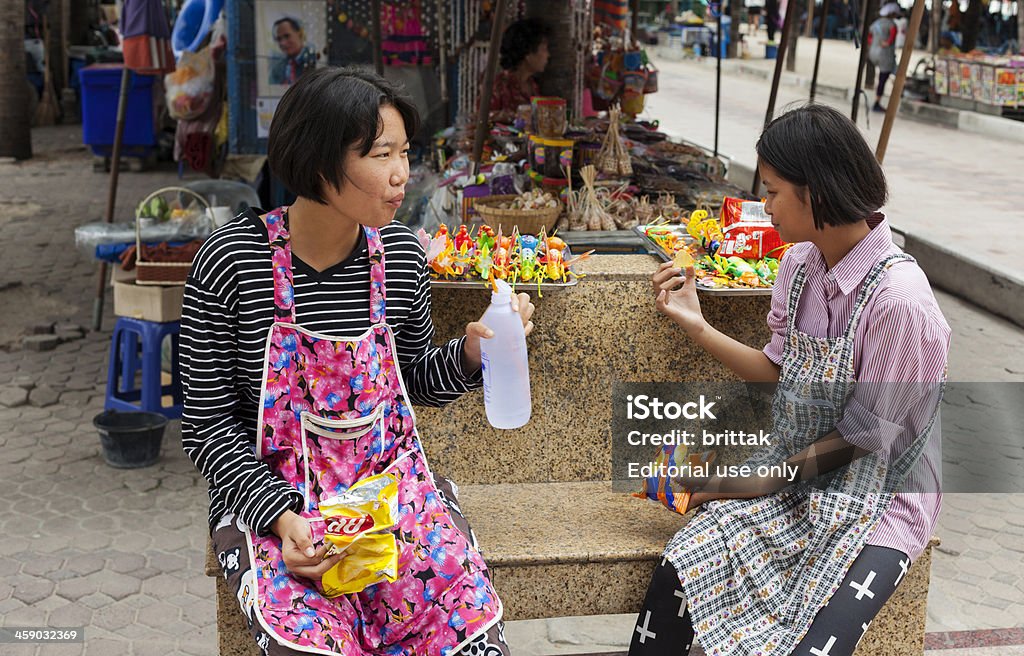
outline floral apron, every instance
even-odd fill
[[[291,252],[285,207],[265,216],[271,245],[275,296],[275,320],[267,340],[256,456],[304,495],[303,517],[309,519],[315,545],[323,539],[324,523],[317,506],[321,499],[339,494],[361,478],[387,471],[399,478],[399,521],[394,529],[399,549],[399,580],[331,599],[323,596],[319,582],[289,575],[281,556],[281,540],[273,535],[261,537],[246,528],[246,536],[255,577],[255,616],[267,633],[290,648],[312,653],[357,656],[372,654],[402,654],[432,656],[452,654],[500,620],[503,611],[481,555],[456,526],[431,476],[415,427],[415,416],[409,403],[397,361],[394,335],[385,321],[386,302],[384,249],[378,230],[365,227],[371,267],[370,296],[371,329],[361,335],[343,339],[305,331],[295,323]]]
[[[709,501],[669,543],[663,556],[675,566],[683,586],[696,635],[709,656],[790,654],[806,633],[815,617],[835,592],[892,499],[892,493],[914,467],[927,442],[935,417],[896,462],[887,463],[884,454],[871,453],[815,481],[799,483],[772,495],[746,500]],[[865,278],[844,334],[834,338],[819,338],[797,331],[795,317],[806,274],[801,264],[789,291],[787,336],[779,384],[773,402],[775,448],[752,458],[749,465],[778,464],[834,430],[854,389],[854,338],[860,317],[887,269],[893,264],[914,259],[902,253],[886,257],[875,264]]]

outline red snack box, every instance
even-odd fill
[[[721,222],[724,238],[718,252],[723,257],[736,256],[746,259],[760,259],[764,257],[779,257],[784,243],[772,224],[770,218],[764,211],[764,202],[748,201],[735,198],[725,198],[722,205]]]

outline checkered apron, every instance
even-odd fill
[[[901,484],[921,455],[934,422],[934,415],[926,428],[894,463],[887,463],[885,454],[872,453],[813,481],[795,484],[775,494],[753,499],[708,502],[669,543],[663,555],[679,573],[697,637],[709,656],[790,654],[806,633],[816,615],[837,589],[891,500],[890,490]],[[844,334],[834,338],[819,338],[797,331],[795,317],[806,276],[801,264],[789,292],[787,336],[778,388],[773,401],[775,447],[752,458],[750,465],[778,464],[834,430],[854,389],[854,338],[860,317],[887,269],[895,263],[914,260],[901,252],[878,261],[866,276]]]

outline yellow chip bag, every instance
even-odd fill
[[[319,509],[325,523],[324,541],[329,545],[326,555],[345,554],[340,562],[323,575],[322,580],[325,596],[330,597],[357,592],[379,582],[396,580],[398,551],[396,539],[390,530],[397,522],[397,505],[398,481],[392,474],[380,474],[360,480],[343,493],[320,502]]]

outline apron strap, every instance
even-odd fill
[[[935,409],[927,425],[911,444],[893,463],[887,472],[886,481],[886,490],[894,492],[904,483],[916,466],[931,436],[935,422],[939,415],[947,381],[944,375],[937,394]]]
[[[865,278],[854,304],[854,309],[851,315],[844,334],[848,336],[851,344],[862,314],[875,290],[880,283],[885,272],[896,263],[903,261],[916,262],[913,257],[905,253],[898,253],[887,256],[876,262]]]
[[[370,263],[370,315],[371,325],[377,325],[386,323],[386,274],[384,248],[379,229],[365,226],[363,228],[367,239],[368,255]]]
[[[799,303],[802,293],[806,277],[805,263],[801,263],[798,268],[790,287],[788,294],[787,309],[787,333],[791,335],[796,332],[796,315]]]
[[[287,225],[287,207],[280,207],[269,212],[265,216],[271,252],[274,290],[274,321],[295,324],[294,291],[290,237]]]

